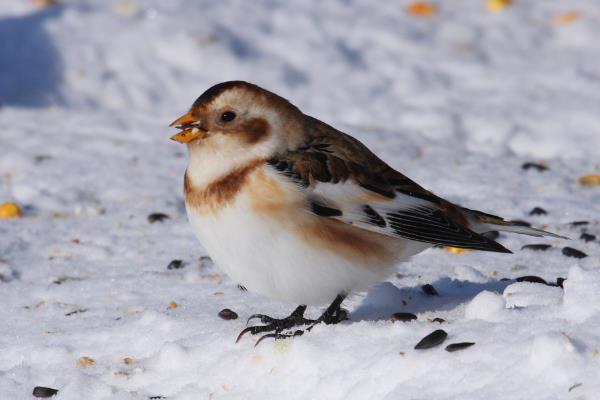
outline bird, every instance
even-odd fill
[[[483,234],[492,231],[505,231],[538,237],[558,235],[455,204],[436,195],[388,165],[356,138],[306,114],[286,99],[257,85],[243,81],[227,81],[212,86],[196,99],[189,110],[169,126],[179,129],[170,139],[187,145],[189,157],[184,176],[184,197],[187,216],[195,234],[212,259],[233,279],[248,290],[270,298],[298,305],[288,317],[278,318],[256,313],[247,320],[259,319],[261,324],[247,327],[237,336],[237,342],[246,334],[263,334],[259,341],[268,338],[281,339],[301,335],[319,323],[334,324],[347,319],[347,311],[340,307],[347,295],[363,291],[389,277],[398,264],[431,247],[442,246],[502,253],[512,252]],[[307,307],[329,305],[318,319],[309,319],[303,316]]]

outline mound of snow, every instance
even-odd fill
[[[564,283],[564,294],[563,309],[565,317],[576,322],[582,322],[591,317],[600,314],[600,270],[585,269],[577,265],[570,268],[567,280]]]
[[[479,319],[492,322],[501,320],[505,312],[506,304],[504,299],[499,293],[488,291],[483,291],[470,301],[470,302],[465,309],[465,317],[468,319]]]

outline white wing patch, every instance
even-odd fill
[[[310,203],[313,211],[318,215],[337,219],[361,228],[386,235],[439,245],[459,247],[480,250],[503,252],[510,252],[499,244],[453,221],[435,204],[423,199],[396,192],[395,198],[387,198],[375,194],[357,185],[347,181],[343,183],[332,184],[328,183],[319,183],[309,194]]]

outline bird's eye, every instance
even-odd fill
[[[229,122],[235,119],[236,115],[234,112],[230,111],[225,111],[221,116],[221,120],[224,122]]]

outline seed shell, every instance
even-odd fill
[[[453,352],[462,350],[472,346],[476,343],[472,342],[461,342],[459,343],[453,343],[447,346],[446,346],[445,350],[449,352]]]
[[[415,345],[415,349],[420,350],[429,349],[438,346],[443,343],[446,339],[448,335],[444,330],[439,329],[434,331],[422,339]]]

